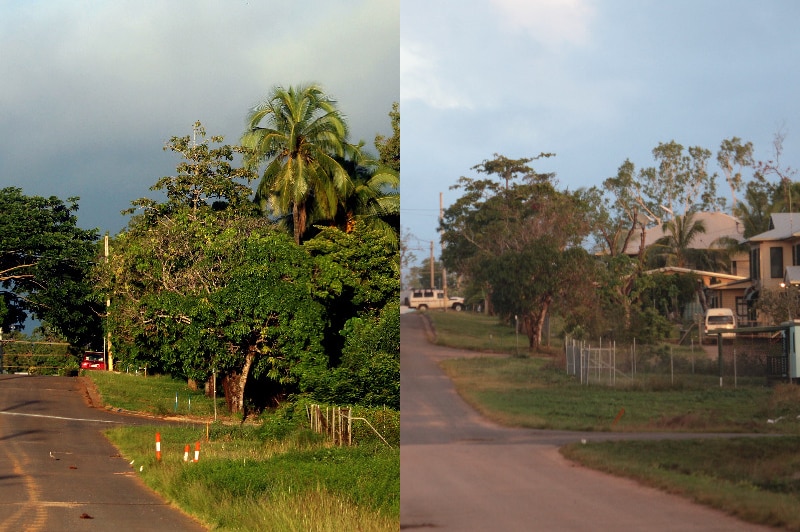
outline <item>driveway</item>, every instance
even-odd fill
[[[687,434],[660,434],[584,433],[505,428],[483,419],[458,396],[451,382],[436,364],[446,358],[480,356],[472,352],[438,347],[427,342],[423,317],[416,313],[401,314],[401,530],[438,529],[465,531],[507,530],[578,531],[631,531],[654,530],[687,531],[728,531],[771,530],[745,523],[717,511],[636,483],[577,466],[563,458],[558,451],[559,446],[580,440],[671,437],[688,438]]]

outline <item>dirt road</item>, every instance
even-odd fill
[[[484,420],[458,396],[451,382],[438,367],[438,361],[452,357],[477,356],[470,352],[443,348],[427,343],[421,315],[410,313],[401,316],[401,530],[434,529],[466,531],[502,530],[507,531],[632,531],[655,530],[686,531],[722,531],[771,530],[744,523],[722,513],[629,481],[593,471],[570,463],[558,453],[558,446],[583,439],[623,439],[631,434],[583,433],[503,428]]]

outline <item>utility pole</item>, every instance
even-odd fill
[[[107,297],[106,306],[107,304],[106,322],[107,334],[107,338],[104,346],[107,352],[107,371],[113,371],[113,360],[111,338],[111,333],[108,327],[108,318],[110,311],[110,297]],[[107,232],[104,239],[104,249],[105,263],[108,264],[109,252],[109,238]]]
[[[448,299],[448,289],[447,276],[447,272],[443,262],[442,271],[443,296],[446,304]],[[443,220],[443,195],[440,191],[439,198],[440,222],[444,221]],[[444,249],[444,242],[441,238],[441,230],[440,233],[440,242],[443,255]],[[447,306],[445,303],[445,312],[447,308]]]
[[[430,241],[430,286],[432,290],[435,289],[435,278],[434,255],[434,241]]]

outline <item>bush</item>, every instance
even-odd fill
[[[400,402],[400,377],[399,348],[400,342],[399,303],[393,302],[385,306],[377,318],[365,317],[350,318],[341,333],[346,337],[340,365],[316,377],[312,393],[313,397],[320,402],[342,405],[357,405],[377,407],[386,406],[399,410]]]

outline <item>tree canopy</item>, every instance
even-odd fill
[[[143,199],[133,203],[144,210],[132,218],[127,229],[113,240],[110,261],[97,270],[98,286],[112,298],[108,321],[118,362],[139,365],[201,382],[220,374],[230,410],[244,413],[248,397],[273,405],[294,393],[333,399],[345,397],[363,402],[381,399],[394,404],[391,394],[399,391],[382,383],[381,393],[364,386],[369,375],[399,379],[399,353],[358,351],[354,338],[375,327],[400,336],[385,316],[385,306],[398,298],[398,254],[383,233],[357,218],[347,232],[334,227],[324,228],[301,246],[277,224],[260,213],[247,198],[248,171],[228,165],[229,157],[241,149],[224,145],[209,150],[207,142],[175,136],[166,148],[183,156],[176,176],[160,179],[152,189],[168,191],[165,202]],[[364,361],[372,370],[352,366]],[[213,143],[222,144],[221,137],[210,137]],[[194,131],[205,137],[198,122]]]
[[[88,272],[99,258],[98,230],[85,230],[77,227],[78,198],[70,198],[65,202],[56,197],[25,196],[20,188],[9,187],[0,190],[0,280],[3,290],[0,300],[0,322],[6,331],[10,325],[23,325],[29,316],[46,323],[76,346],[102,345],[102,332],[100,314],[103,309],[94,296],[91,285],[87,281]]]

